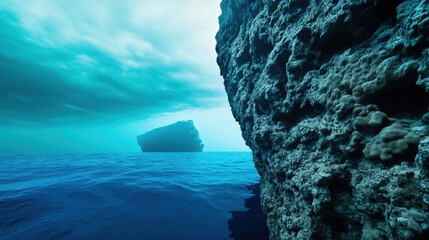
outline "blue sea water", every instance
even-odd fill
[[[0,239],[160,239],[190,240],[197,239],[229,239],[228,221],[231,217],[231,211],[245,211],[244,200],[252,195],[246,187],[258,182],[259,177],[254,168],[251,153],[206,153],[151,153],[129,154],[53,155],[0,155]]]

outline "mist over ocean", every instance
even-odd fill
[[[229,239],[231,232],[228,222],[232,216],[231,212],[246,212],[244,202],[253,196],[248,186],[258,183],[259,177],[254,167],[251,152],[204,153],[151,153],[129,154],[51,155],[0,155],[0,239],[165,239]]]

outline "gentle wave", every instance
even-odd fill
[[[0,155],[0,239],[185,239],[227,239],[230,234],[227,220],[231,218],[231,212],[245,211],[244,200],[252,196],[247,186],[257,183],[259,179],[253,165],[251,153],[144,153],[115,155],[106,154],[70,155]]]

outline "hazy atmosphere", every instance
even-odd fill
[[[199,1],[195,0],[156,1],[152,0],[104,1],[31,1],[27,0],[19,1],[6,0],[0,2],[0,107],[0,153],[61,153],[136,152],[140,151],[136,141],[136,136],[150,129],[182,120],[193,119],[205,146],[205,151],[237,151],[248,150],[241,137],[239,127],[232,117],[216,63],[215,42],[214,37],[218,28],[217,18],[220,13],[220,0]]]

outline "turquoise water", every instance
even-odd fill
[[[200,239],[229,239],[228,221],[231,217],[231,211],[245,211],[244,200],[252,196],[247,186],[257,183],[259,178],[252,161],[251,153],[149,153],[116,155],[108,154],[76,155],[0,155],[0,239],[181,239],[185,240]]]

